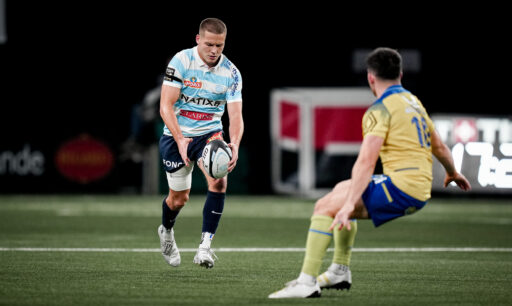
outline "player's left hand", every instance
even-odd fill
[[[232,152],[232,156],[231,160],[228,164],[228,171],[229,173],[232,172],[235,167],[237,163],[238,157],[238,147],[237,145],[233,143],[229,143],[228,146],[231,150]]]
[[[446,174],[446,176],[444,182],[444,187],[447,187],[451,182],[455,182],[457,186],[461,189],[465,191],[470,191],[471,189],[471,185],[464,175],[461,173],[456,172],[456,173],[452,175]]]
[[[341,230],[344,226],[345,227],[350,231],[351,230],[350,219],[352,213],[354,209],[354,206],[352,205],[345,204],[338,212],[335,217],[329,229],[329,230],[333,230],[337,225],[337,230]]]

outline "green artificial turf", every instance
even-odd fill
[[[0,305],[9,305],[456,305],[509,305],[512,300],[512,251],[512,206],[505,200],[459,200],[435,199],[416,214],[396,220],[377,229],[368,220],[360,220],[351,265],[353,284],[349,292],[324,290],[320,299],[269,300],[266,296],[297,276],[302,264],[303,252],[216,252],[219,258],[214,268],[208,271],[193,264],[194,249],[199,243],[204,196],[193,195],[190,202],[180,214],[174,230],[178,245],[183,250],[181,267],[173,269],[165,263],[158,251],[159,243],[156,229],[160,223],[161,197],[123,196],[0,196],[0,268]],[[228,196],[222,220],[213,244],[213,248],[303,248],[314,203],[309,200],[281,197]],[[397,248],[463,248],[502,248],[497,251],[375,252],[364,249]],[[49,251],[23,251],[17,248],[56,248]],[[91,251],[87,248],[118,248],[122,251]],[[332,252],[328,252],[324,262],[324,268],[329,265]],[[63,251],[62,248],[82,248],[82,251]]]

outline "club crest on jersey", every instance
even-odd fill
[[[202,82],[199,82],[196,77],[193,77],[189,79],[191,80],[185,80],[184,83],[185,86],[199,89],[200,88],[202,87]]]

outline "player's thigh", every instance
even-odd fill
[[[176,171],[172,172],[166,172],[166,175],[168,183],[169,189],[173,191],[178,192],[184,191],[185,192],[191,188],[192,180],[192,172],[194,168],[194,164],[192,161],[188,166],[184,166]]]
[[[323,215],[334,217],[341,208],[345,205],[347,198],[351,185],[351,180],[346,180],[337,184],[333,189],[333,190],[323,197],[316,202],[315,207],[314,214]],[[368,213],[363,201],[360,197],[356,202],[354,210],[350,218],[364,219],[368,218]]]
[[[315,203],[315,207],[314,214],[334,216],[337,212],[343,205],[345,203],[351,182],[350,180],[346,180],[339,183],[327,194],[321,198]]]

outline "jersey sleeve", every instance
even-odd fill
[[[373,135],[385,138],[388,132],[390,125],[390,121],[391,117],[389,112],[383,103],[378,103],[373,105],[368,109],[363,117],[362,126],[363,133],[363,137],[369,135]]]
[[[227,95],[226,99],[227,103],[237,102],[241,102],[242,100],[242,78],[240,73],[238,69],[233,65],[231,68],[231,72],[232,80],[227,92]]]
[[[182,51],[174,56],[169,63],[167,67],[165,72],[163,84],[166,85],[175,87],[180,88],[183,86],[183,75],[185,75],[185,71],[189,61],[184,52]]]
[[[425,111],[425,116],[424,116],[427,126],[428,127],[430,131],[435,131],[435,127],[434,123],[427,113]]]

